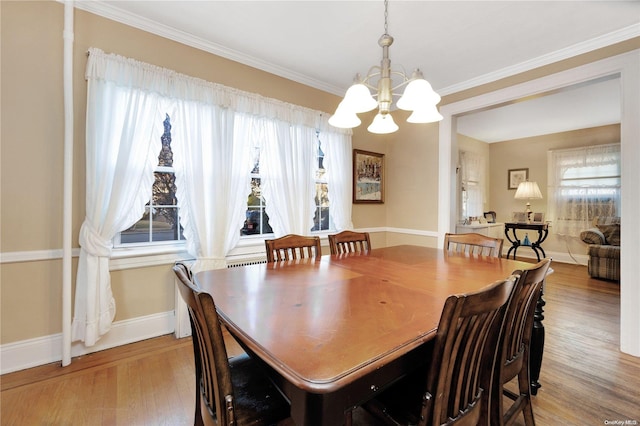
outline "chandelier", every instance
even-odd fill
[[[384,33],[377,42],[382,48],[382,58],[380,66],[372,66],[364,79],[357,73],[354,80],[354,84],[350,87],[334,113],[329,120],[330,125],[341,128],[351,128],[359,126],[362,122],[356,114],[370,111],[377,107],[379,112],[367,129],[371,133],[384,134],[396,132],[398,127],[390,114],[394,96],[401,96],[396,103],[396,108],[413,112],[406,120],[411,123],[428,123],[442,120],[442,116],[438,111],[436,105],[440,102],[441,98],[432,88],[419,69],[415,69],[410,78],[402,71],[392,70],[389,55],[389,48],[394,40],[388,33],[388,0],[385,0]],[[393,92],[406,85],[402,96]],[[394,76],[400,82],[394,87]],[[372,89],[376,94],[371,94]]]

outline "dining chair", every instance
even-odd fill
[[[345,230],[336,234],[328,235],[330,250],[331,254],[334,255],[345,253],[366,252],[371,251],[371,246],[369,233],[365,232],[356,232],[348,230]]]
[[[395,425],[484,425],[488,423],[489,408],[483,403],[487,399],[484,392],[489,392],[504,316],[516,277],[511,276],[505,280],[497,281],[477,292],[450,296],[446,299],[434,340],[431,355],[424,368],[420,369],[397,382],[374,399],[363,404],[365,409],[388,424]]]
[[[267,262],[271,262],[292,260],[303,258],[314,258],[319,259],[321,255],[321,245],[319,236],[303,236],[294,234],[290,234],[279,238],[265,240]]]
[[[240,426],[245,425],[272,425],[289,424],[290,406],[263,372],[257,362],[250,358],[246,353],[229,359],[227,353],[221,326],[212,297],[207,292],[201,292],[192,280],[185,265],[177,262],[173,269],[178,278],[178,289],[188,308],[191,323],[195,365],[196,391],[196,399],[194,419],[194,425]]]
[[[481,234],[475,233],[456,234],[446,233],[444,241],[444,250],[454,252],[489,256],[498,257],[502,257],[502,251],[504,239],[500,238],[493,238]]]
[[[521,412],[526,426],[534,426],[535,424],[531,399],[531,382],[529,372],[529,364],[530,342],[534,320],[535,309],[543,283],[550,267],[551,259],[547,258],[528,269],[514,271],[512,275],[519,276],[514,287],[512,298],[506,313],[502,336],[494,378],[494,385],[490,396],[491,400],[491,424],[501,426],[513,423]],[[518,384],[518,393],[514,392],[504,386],[517,377]],[[509,407],[505,410],[503,395],[513,401]]]

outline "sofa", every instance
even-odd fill
[[[580,237],[582,241],[588,244],[588,272],[591,277],[596,278],[619,281],[620,277],[620,217],[595,217],[592,223],[592,227],[581,232]]]

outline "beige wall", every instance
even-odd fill
[[[535,212],[547,212],[548,195],[547,182],[547,154],[549,150],[560,149],[620,142],[620,124],[546,135],[496,143],[489,144],[490,160],[490,177],[492,184],[490,188],[490,205],[497,213],[498,221],[503,222],[510,221],[512,212],[524,210],[525,201],[514,199],[515,190],[507,190],[507,178],[509,169],[529,168],[529,180],[537,182],[544,198],[540,200],[531,200],[531,209]],[[552,223],[549,235],[543,246],[546,251],[578,254],[582,255],[586,254],[586,245],[576,239],[571,239],[567,241],[557,239],[554,234]]]
[[[61,261],[56,253],[62,248],[63,120],[62,65],[63,4],[51,0],[28,2],[0,1],[1,29],[1,204],[1,250],[3,254],[27,253],[33,260],[2,262],[0,274],[1,345],[61,333]],[[84,148],[83,144],[86,86],[83,75],[88,47],[95,47],[190,75],[318,110],[332,112],[339,101],[338,97],[76,9],[74,36],[74,110],[75,134],[73,192],[73,246],[77,247],[78,231],[84,217]],[[402,130],[392,135],[378,136],[366,132],[366,124],[354,130],[353,147],[383,153],[386,160],[386,203],[379,205],[356,205],[352,211],[355,228],[391,228],[394,232],[376,234],[372,237],[375,246],[409,243],[435,245],[435,238],[424,234],[437,232],[438,182],[438,124],[414,125],[404,123],[406,116],[401,111],[394,115]],[[168,265],[113,271],[112,287],[117,306],[116,321],[169,311],[173,308],[173,278]],[[443,99],[443,104],[508,85],[619,53],[621,49],[632,50],[628,42],[556,64]],[[492,185],[501,185],[504,178],[490,176]],[[363,117],[363,123],[369,123],[372,117]]]

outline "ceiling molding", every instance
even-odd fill
[[[274,64],[178,30],[137,15],[125,12],[118,8],[99,1],[75,1],[74,7],[160,36],[266,72],[339,96],[344,94],[345,89],[304,75]],[[465,81],[443,88],[436,88],[437,92],[443,96],[448,95],[489,83],[559,61],[640,36],[640,24],[635,24],[630,26],[568,47],[548,54]],[[56,0],[63,3],[65,0]]]
[[[172,40],[254,68],[330,93],[340,96],[344,95],[344,88],[328,84],[324,82],[293,71],[280,66],[254,57],[193,35],[128,12],[125,12],[118,8],[98,1],[78,1],[73,4],[77,8],[132,27]],[[65,0],[56,0],[61,3]]]
[[[442,96],[448,95],[489,83],[540,67],[547,65],[621,42],[640,36],[640,24],[634,24],[634,25],[615,31],[593,39],[587,40],[560,50],[525,61],[515,65],[462,82],[458,84],[443,88],[437,89],[438,93]]]

